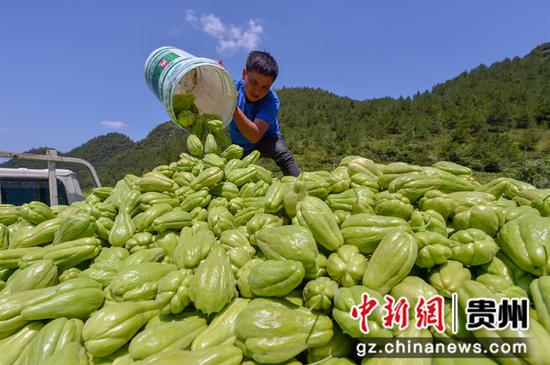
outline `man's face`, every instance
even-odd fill
[[[246,98],[251,102],[255,102],[261,99],[267,95],[274,80],[272,76],[264,75],[254,71],[248,72],[244,67],[243,72],[244,87]]]

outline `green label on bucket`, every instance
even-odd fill
[[[164,70],[169,63],[178,58],[181,57],[181,56],[173,52],[166,54],[158,63],[155,67],[152,77],[152,84],[156,86],[153,90],[157,97],[158,98],[160,98],[158,83],[161,75]]]

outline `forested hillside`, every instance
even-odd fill
[[[308,88],[284,88],[277,90],[281,101],[280,122],[283,133],[299,164],[305,170],[331,168],[345,155],[361,155],[380,162],[400,161],[428,165],[439,160],[448,160],[465,165],[475,170],[481,179],[486,174],[502,174],[528,181],[542,187],[550,187],[550,42],[536,48],[527,55],[497,62],[489,66],[483,65],[459,75],[454,79],[435,85],[431,90],[404,98],[383,98],[360,101],[338,96],[324,90]],[[127,173],[139,174],[155,166],[175,160],[180,152],[185,151],[185,133],[166,121],[154,128],[145,139],[135,142],[117,132],[97,137],[72,150],[61,154],[87,159],[95,166],[103,183],[112,184]],[[89,186],[91,179],[78,168],[84,186]],[[23,166],[21,162],[8,162],[2,166]],[[269,161],[264,161],[268,166],[275,166]],[[36,163],[28,163],[24,166],[36,166]]]
[[[384,161],[396,160],[426,164],[442,158],[467,165],[478,171],[498,172],[521,165],[525,159],[545,159],[550,153],[550,43],[538,47],[525,57],[504,60],[488,67],[482,65],[451,80],[434,86],[432,90],[417,94],[412,97],[395,99],[389,98],[361,101],[342,98],[318,89],[283,89],[279,91],[282,101],[281,119],[283,123],[283,131],[302,163],[314,167],[318,164],[329,165],[334,159],[347,154],[361,154],[373,159]]]
[[[176,160],[181,152],[185,150],[185,133],[170,122],[166,122],[157,126],[142,140],[136,143],[126,136],[119,133],[111,133],[93,138],[79,147],[65,153],[59,152],[59,155],[82,158],[90,162],[94,167],[103,185],[111,185],[126,174],[130,173],[140,175],[158,165]],[[86,189],[92,186],[92,177],[85,167],[74,164],[66,164],[60,163],[56,167],[70,169],[76,172],[81,185]],[[38,161],[10,160],[0,166],[11,167],[46,168],[46,163]],[[45,154],[46,146],[26,151],[30,153]]]

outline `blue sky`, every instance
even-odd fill
[[[226,68],[235,78],[239,78],[248,50],[252,48],[269,50],[279,62],[280,75],[274,86],[303,86],[318,87],[360,100],[386,96],[408,96],[451,78],[482,63],[487,65],[506,57],[523,56],[538,44],[550,41],[550,1],[472,0],[450,1],[352,1],[213,1],[65,0],[4,2],[0,16],[0,150],[21,151],[40,146],[50,146],[65,152],[100,134],[118,130],[136,140],[143,138],[157,124],[168,119],[162,106],[146,86],[143,74],[144,61],[150,52],[163,45],[171,45],[199,56],[223,60]]]

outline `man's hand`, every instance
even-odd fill
[[[256,119],[253,123],[243,112],[237,105],[233,114],[233,118],[241,134],[252,143],[257,143],[263,136],[269,127],[268,123],[260,119]]]

